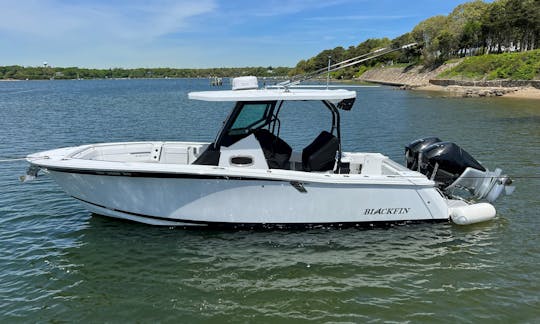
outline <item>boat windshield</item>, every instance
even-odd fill
[[[262,126],[267,123],[268,117],[272,108],[274,104],[273,102],[255,102],[251,103],[244,103],[242,109],[237,115],[228,133],[231,135],[235,135],[246,134],[252,129],[258,128]]]

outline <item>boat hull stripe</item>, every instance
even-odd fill
[[[257,181],[289,182],[289,180],[274,179],[268,178],[249,177],[239,176],[215,175],[211,175],[187,173],[177,173],[155,172],[133,171],[124,171],[102,170],[80,169],[65,168],[45,167],[46,170],[57,172],[92,175],[109,176],[155,178],[166,178],[189,179],[211,179],[234,180]]]

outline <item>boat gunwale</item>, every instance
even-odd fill
[[[177,144],[208,144],[203,142],[143,142],[128,142],[89,144],[78,146],[61,148],[35,153],[27,156],[27,160],[30,164],[43,169],[60,172],[117,176],[126,176],[135,174],[139,177],[184,178],[190,178],[241,179],[246,180],[250,179],[264,181],[295,181],[303,183],[344,184],[370,184],[393,185],[423,187],[434,187],[434,182],[419,173],[412,171],[397,171],[394,175],[372,174],[341,174],[325,172],[310,172],[280,169],[248,169],[241,167],[223,167],[211,165],[178,164],[172,163],[107,161],[78,158],[71,158],[75,155],[92,148],[118,145],[172,143]],[[364,154],[375,154],[395,163],[396,162],[379,153],[368,153]],[[347,155],[354,152],[343,152]]]
[[[201,170],[190,172],[159,170],[126,169],[125,167],[116,169],[112,168],[98,168],[68,167],[64,166],[39,164],[34,161],[30,161],[31,164],[48,171],[57,172],[105,176],[116,176],[150,178],[165,178],[210,179],[237,180],[291,182],[328,184],[343,185],[378,185],[387,186],[391,185],[402,186],[409,186],[417,188],[434,188],[433,181],[420,177],[414,178],[417,182],[413,182],[410,176],[384,175],[360,175],[317,173],[276,169],[260,170],[259,174],[245,174],[246,169],[236,168],[226,168],[211,166],[205,166],[197,165],[197,167],[208,168],[207,172]],[[281,172],[288,172],[294,174],[284,174]],[[123,162],[111,162],[114,163],[123,164]]]

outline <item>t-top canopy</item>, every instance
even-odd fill
[[[325,100],[336,103],[346,99],[351,99],[356,98],[356,92],[342,89],[332,90],[326,90],[286,89],[259,89],[257,90],[236,90],[192,92],[188,94],[188,98],[190,99],[206,101],[280,101],[284,100],[289,101],[314,100]]]

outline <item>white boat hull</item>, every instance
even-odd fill
[[[440,220],[449,220],[447,201],[432,187],[415,185],[400,185],[369,183],[360,184],[303,182],[249,178],[245,179],[194,174],[176,174],[166,173],[150,175],[139,175],[131,173],[127,176],[117,172],[103,172],[96,174],[48,170],[53,179],[71,196],[79,200],[91,211],[98,214],[155,225],[180,226],[192,225],[199,226],[214,225],[218,226],[261,225],[314,225],[319,224],[346,225],[363,223]]]

